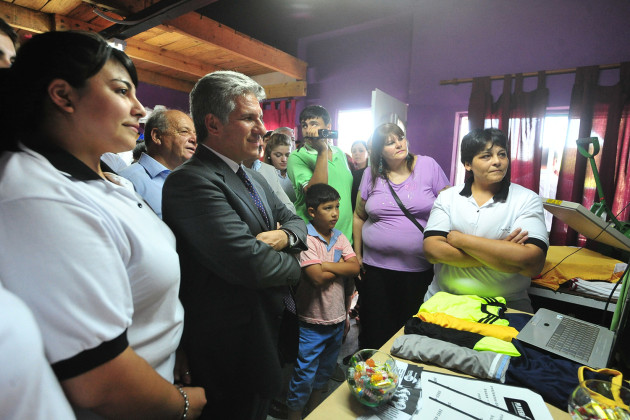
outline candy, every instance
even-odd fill
[[[395,362],[390,356],[382,363],[383,357],[377,358],[370,357],[364,361],[361,357],[354,357],[348,370],[348,383],[353,393],[363,404],[374,407],[390,399],[394,392],[398,384],[398,376],[394,370],[395,366]]]

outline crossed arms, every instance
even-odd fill
[[[429,236],[424,238],[424,253],[428,261],[434,264],[439,263],[462,267],[487,267],[498,271],[510,273],[519,273],[528,277],[536,277],[543,269],[545,258],[545,253],[541,248],[531,243],[526,243],[529,233],[518,228],[504,239],[490,239],[451,230],[446,236]]]

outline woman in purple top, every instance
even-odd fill
[[[412,155],[408,150],[408,143],[403,131],[395,124],[388,123],[378,126],[372,135],[372,166],[364,172],[358,194],[353,222],[354,249],[362,268],[361,280],[357,285],[361,299],[360,314],[361,325],[360,344],[362,348],[380,348],[418,309],[433,276],[432,265],[423,257],[423,234],[413,222],[407,218],[393,197],[389,184],[412,216],[424,227],[436,197],[441,190],[449,186],[449,181],[438,164],[430,157]]]

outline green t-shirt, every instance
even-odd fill
[[[338,221],[335,228],[339,230],[352,242],[352,221],[353,217],[351,191],[353,178],[344,152],[336,146],[331,146],[332,154],[332,161],[328,160],[328,184],[337,190],[340,196],[340,212]],[[307,185],[313,174],[317,158],[317,151],[305,145],[301,149],[290,154],[288,161],[287,172],[295,190],[297,199],[294,203],[298,214],[307,224],[310,222],[305,203],[305,195],[303,187]]]

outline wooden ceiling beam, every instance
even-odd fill
[[[263,85],[266,95],[267,99],[287,98],[292,97],[302,97],[306,96],[307,84],[305,81],[298,81],[296,82],[291,82],[278,84],[268,85]]]
[[[276,49],[248,37],[196,13],[189,13],[197,23],[185,30],[178,27],[190,23],[186,16],[171,21],[169,29],[228,50],[288,76],[300,81],[263,86],[268,99],[291,97],[301,97],[306,95],[306,63]],[[36,33],[40,33],[58,30],[83,30],[99,32],[110,24],[99,19],[91,23],[56,14],[50,14],[32,10],[0,0],[0,16],[13,27]],[[187,74],[194,78],[199,78],[219,68],[208,63],[173,52],[149,45],[141,40],[130,38],[127,42],[127,53],[132,59],[160,66]],[[191,81],[177,78],[138,68],[139,81],[189,93],[195,83]],[[209,22],[211,27],[204,28]]]
[[[217,67],[185,56],[152,46],[142,42],[134,41],[132,38],[127,40],[127,46],[125,51],[132,59],[147,62],[172,69],[180,72],[189,74],[197,78],[203,77],[207,74],[221,69]]]
[[[191,91],[195,84],[196,83],[188,81],[167,76],[153,72],[142,69],[137,69],[138,77],[141,82],[153,85],[155,85],[180,91],[188,93]]]
[[[48,32],[52,30],[53,22],[50,15],[12,4],[4,1],[0,1],[0,16],[12,27],[36,33]]]
[[[57,31],[79,30],[95,32],[98,32],[108,26],[106,25],[94,24],[68,17],[57,14],[53,14],[53,20],[54,24],[52,30]]]
[[[197,79],[209,73],[220,69],[215,66],[210,65],[199,60],[192,59],[183,55],[152,46],[144,42],[135,40],[131,38],[126,41],[127,45],[125,52],[135,61],[141,61],[150,63],[191,75]],[[78,29],[96,32],[100,31],[101,27],[95,25],[59,15],[55,15],[55,30],[61,30]]]
[[[239,55],[258,64],[287,75],[298,80],[306,80],[307,63],[279,50],[238,32],[215,21],[194,12],[170,20],[164,21],[163,24],[185,35],[194,37]]]

